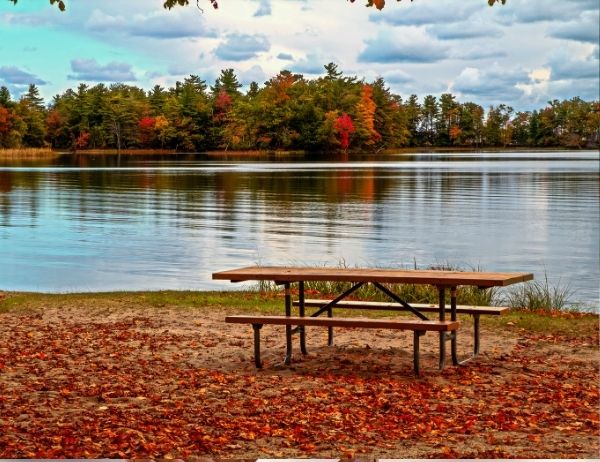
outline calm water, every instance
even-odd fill
[[[65,157],[49,163],[0,164],[0,289],[56,292],[149,289],[230,289],[238,286],[210,280],[213,271],[254,264],[314,264],[407,267],[445,263],[501,271],[527,271],[571,287],[577,300],[597,307],[599,298],[599,154],[595,152],[500,154],[486,153],[401,155],[378,159],[340,161],[271,159],[265,161],[206,158],[201,156],[112,158]]]

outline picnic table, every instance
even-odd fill
[[[260,353],[260,330],[264,324],[286,325],[286,354],[284,362],[289,365],[292,359],[292,335],[299,332],[301,353],[307,354],[305,331],[305,326],[322,326],[328,328],[328,345],[333,345],[333,327],[387,328],[413,331],[414,367],[415,373],[419,375],[419,337],[430,331],[439,332],[439,370],[445,367],[447,341],[451,341],[451,357],[454,365],[459,365],[471,359],[479,353],[479,315],[484,314],[501,314],[507,310],[503,307],[457,306],[457,286],[475,286],[482,289],[503,286],[533,280],[533,274],[518,272],[491,272],[362,268],[293,267],[279,266],[251,266],[212,273],[213,279],[235,282],[254,281],[271,281],[284,286],[285,316],[251,316],[247,315],[227,316],[226,322],[253,324],[254,332],[254,349],[256,366],[261,368]],[[436,287],[438,294],[437,306],[409,303],[402,299],[389,288],[388,284],[430,285]],[[388,320],[361,318],[333,317],[333,307],[349,309],[378,309],[409,312],[419,319]],[[475,318],[474,349],[473,355],[463,360],[459,360],[457,350],[459,323],[457,319],[457,312],[472,314]],[[350,283],[350,287],[331,300],[305,300],[305,285],[306,281],[321,281]],[[390,298],[393,302],[377,302],[343,301],[365,284],[371,284]],[[294,282],[298,288],[298,300],[293,302],[291,288]],[[430,320],[424,313],[437,311],[437,320]],[[312,307],[316,309],[310,316],[306,316],[306,307]],[[292,306],[298,306],[298,316],[292,316]],[[446,305],[446,292],[450,292],[450,307]],[[326,312],[328,318],[318,318]],[[445,318],[449,311],[450,319]]]

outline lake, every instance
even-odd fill
[[[240,287],[210,279],[214,271],[255,264],[334,265],[418,268],[442,264],[493,271],[523,271],[573,289],[573,300],[598,309],[599,300],[599,152],[566,152],[500,153],[435,153],[364,156],[344,160],[321,157],[299,159],[267,156],[263,159],[190,155],[166,156],[62,156],[51,161],[0,162],[0,290],[56,292],[163,289],[232,289]]]

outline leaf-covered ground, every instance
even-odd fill
[[[266,368],[258,372],[253,368],[251,327],[222,323],[228,309],[161,308],[125,303],[117,297],[87,303],[0,312],[0,458],[57,458],[61,457],[176,458],[211,456],[222,458],[260,457],[533,458],[600,458],[598,329],[581,336],[542,335],[508,327],[483,331],[482,355],[464,367],[447,367],[442,373],[436,369],[436,336],[428,333],[423,346],[423,377],[417,378],[412,375],[411,333],[380,330],[337,330],[335,347],[326,348],[322,329],[309,331],[309,355],[304,358],[296,351],[293,367],[281,367],[283,339],[281,328],[265,327],[263,347]],[[468,350],[470,329],[465,327],[462,340],[465,355]]]

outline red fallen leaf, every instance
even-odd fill
[[[443,457],[444,458],[457,458],[458,456],[458,454],[453,449],[446,446],[444,446],[441,450],[441,454]]]
[[[309,452],[314,452],[316,449],[316,445],[312,443],[303,443],[305,444],[301,444],[299,447],[302,451]]]
[[[63,396],[67,396],[71,394],[71,390],[67,388],[64,388],[60,389],[60,394]]]
[[[243,431],[239,433],[240,438],[241,438],[247,441],[254,441],[257,437],[257,435],[253,432],[243,432]]]

